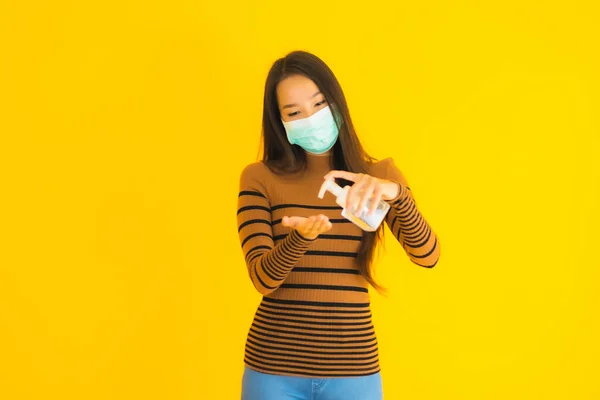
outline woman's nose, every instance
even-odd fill
[[[306,108],[305,114],[308,118],[309,117],[315,113],[317,111],[314,108],[309,106],[310,107]]]

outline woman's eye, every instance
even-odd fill
[[[299,113],[299,111],[295,111],[297,112],[289,113],[288,112],[288,117],[292,117],[298,115]]]
[[[326,103],[326,100],[323,100],[315,104],[315,107],[317,107]]]

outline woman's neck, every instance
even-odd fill
[[[327,152],[321,154],[317,154],[306,152],[307,168],[309,171],[317,173],[323,173],[324,176],[331,168],[332,149]]]

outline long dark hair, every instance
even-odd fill
[[[339,129],[339,137],[332,149],[332,169],[343,170],[358,173],[367,173],[368,165],[378,160],[366,153],[359,140],[355,131],[344,94],[338,81],[331,69],[318,57],[305,51],[294,51],[279,59],[272,66],[267,77],[264,94],[262,129],[263,152],[262,161],[276,174],[295,173],[306,167],[306,154],[300,146],[289,144],[281,119],[276,93],[277,84],[291,75],[302,75],[312,80],[324,96],[328,104],[334,104],[342,119]],[[376,232],[363,231],[363,236],[357,257],[359,270],[366,280],[381,294],[386,289],[375,281],[372,270],[372,265],[378,245],[383,243],[383,223]],[[353,184],[351,182],[341,179],[337,182],[343,186]]]

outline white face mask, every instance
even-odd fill
[[[331,149],[338,139],[339,130],[330,107],[327,106],[317,112],[306,118],[286,122],[282,120],[283,125],[286,131],[288,140],[291,144],[297,144],[307,151],[314,154],[319,154],[324,153]]]

